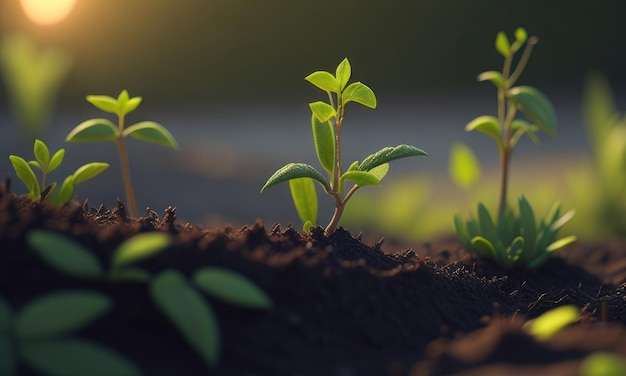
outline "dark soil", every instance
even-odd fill
[[[626,279],[626,240],[574,245],[559,252],[537,271],[503,271],[489,264],[475,262],[455,238],[440,239],[404,250],[383,248],[383,244],[366,244],[342,228],[328,238],[319,227],[309,234],[276,225],[266,229],[261,222],[238,229],[207,229],[177,222],[175,208],[167,208],[161,220],[153,211],[140,218],[129,218],[121,205],[111,210],[74,204],[57,209],[8,192],[6,185],[0,185],[0,295],[16,310],[34,298],[53,291],[81,288],[107,293],[114,302],[114,310],[77,334],[116,349],[137,364],[146,375],[328,375],[333,376],[388,375],[576,375],[581,359],[594,351],[605,350],[626,355],[626,308],[623,283]],[[25,243],[25,234],[36,227],[63,232],[92,250],[105,264],[117,244],[139,232],[164,231],[174,235],[174,245],[140,265],[153,273],[172,267],[186,275],[203,266],[221,266],[240,272],[256,282],[274,301],[273,311],[245,310],[208,298],[220,322],[222,348],[219,366],[211,371],[151,302],[146,285],[139,283],[87,282],[59,274],[44,263]],[[582,309],[583,318],[546,342],[538,342],[521,328],[525,321],[563,304],[574,304]],[[26,365],[21,365],[20,374],[33,374]]]

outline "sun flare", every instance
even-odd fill
[[[22,8],[28,17],[35,23],[42,25],[50,25],[62,21],[70,13],[76,2],[76,0],[20,0]]]

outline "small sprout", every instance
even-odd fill
[[[328,103],[319,101],[308,104],[312,112],[311,123],[316,152],[320,164],[327,174],[328,179],[311,165],[303,163],[290,163],[276,171],[262,187],[261,192],[273,185],[286,181],[290,181],[290,189],[296,210],[304,224],[303,229],[307,232],[317,221],[317,199],[314,182],[320,184],[326,193],[335,200],[334,214],[325,230],[327,235],[335,231],[348,201],[359,188],[366,186],[380,186],[381,182],[388,170],[388,161],[413,156],[424,156],[428,154],[422,150],[410,145],[401,145],[394,147],[387,147],[367,157],[361,162],[353,162],[345,172],[342,168],[341,153],[341,135],[346,103],[355,102],[372,109],[376,108],[377,100],[372,90],[361,82],[348,83],[351,76],[351,64],[346,58],[337,66],[335,75],[324,71],[315,71],[304,79],[327,93]],[[344,195],[345,182],[352,182],[351,186]]]
[[[112,141],[116,143],[120,157],[127,202],[131,216],[137,216],[137,208],[131,181],[129,165],[125,145],[125,138],[129,136],[139,140],[171,148],[178,149],[178,144],[169,131],[160,124],[149,121],[144,121],[125,127],[125,116],[136,109],[142,101],[141,97],[130,98],[127,91],[123,90],[116,99],[108,96],[90,95],[86,97],[87,101],[102,111],[117,115],[118,119],[117,125],[105,118],[96,118],[84,121],[73,129],[66,137],[66,142],[93,142]]]
[[[72,197],[75,185],[91,179],[100,174],[109,167],[109,164],[100,162],[94,162],[86,164],[80,167],[71,175],[65,178],[60,188],[56,190],[57,182],[47,183],[48,174],[57,169],[63,161],[65,154],[65,149],[60,149],[51,156],[48,148],[43,141],[36,139],[34,145],[34,152],[35,160],[28,161],[16,155],[10,155],[9,159],[19,179],[24,183],[28,190],[31,200],[36,200],[39,198],[46,199],[56,205],[61,205],[69,201]],[[42,174],[41,182],[38,181],[35,173],[33,167],[40,171]]]
[[[571,305],[566,305],[549,310],[538,317],[527,322],[524,326],[534,337],[541,341],[547,340],[567,326],[573,323],[579,319],[581,315],[581,311],[578,307]]]

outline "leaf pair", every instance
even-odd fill
[[[72,174],[66,177],[58,191],[55,190],[58,183],[54,182],[47,186],[47,177],[49,173],[57,169],[63,161],[65,154],[65,149],[60,149],[51,156],[48,148],[43,141],[36,139],[34,145],[34,152],[35,160],[28,161],[16,155],[10,155],[9,159],[19,179],[24,183],[28,190],[31,200],[37,200],[40,196],[44,199],[47,199],[55,205],[62,205],[70,200],[74,192],[75,185],[91,179],[100,174],[110,166],[107,163],[97,162],[88,163],[80,167]],[[42,175],[41,183],[39,182],[33,169],[33,167],[41,171]]]
[[[106,314],[112,307],[112,303],[108,297],[98,293],[86,291],[62,291],[46,295],[29,302],[18,313],[14,313],[9,304],[0,297],[0,375],[17,375],[17,365],[20,360],[39,373],[55,375],[141,375],[140,370],[125,358],[112,350],[89,340],[70,336],[74,333]]]

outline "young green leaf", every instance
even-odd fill
[[[314,185],[313,179],[309,178],[298,178],[289,180],[290,191],[292,196],[293,201],[299,216],[303,223],[310,222],[313,224],[316,223],[318,207],[317,194]]]
[[[524,326],[533,336],[542,341],[547,340],[568,325],[578,320],[581,315],[580,309],[578,307],[571,305],[565,305],[546,312],[534,319],[527,322]]]
[[[327,171],[329,175],[332,175],[334,169],[335,149],[335,137],[332,123],[329,121],[321,122],[315,114],[312,114],[311,118],[313,138],[318,159],[323,168]]]
[[[44,341],[31,341],[20,344],[20,352],[24,359],[29,365],[42,374],[53,375],[79,376],[86,375],[102,376],[109,375],[129,376],[142,375],[141,371],[131,362],[119,354],[107,348],[88,340],[72,338],[60,338]]]
[[[506,34],[502,31],[497,34],[497,35],[495,43],[495,47],[497,51],[505,57],[507,57],[512,54],[511,53],[510,47],[510,43]]]
[[[169,131],[161,125],[157,123],[149,121],[144,121],[128,127],[122,132],[124,137],[130,136],[139,140],[175,149],[179,148],[178,144]]]
[[[344,58],[336,68],[336,79],[339,84],[339,91],[343,91],[347,84],[351,76],[351,66],[347,58]]]
[[[49,150],[47,146],[40,139],[36,139],[34,143],[34,155],[41,169],[46,169],[49,164],[50,159]]]
[[[333,75],[328,72],[324,71],[316,71],[311,74],[304,79],[322,90],[331,93],[340,93],[340,86],[337,80]]]
[[[122,107],[122,113],[125,115],[133,111],[138,107],[142,100],[142,98],[140,97],[133,97],[128,100]]]
[[[386,147],[377,152],[366,157],[359,165],[359,170],[364,171],[368,171],[382,164],[398,159],[413,156],[427,156],[426,152],[420,149],[410,145],[406,145],[402,144],[395,147]]]
[[[571,235],[558,240],[552,243],[546,247],[546,251],[549,253],[562,248],[576,241],[577,237],[573,235]]]
[[[111,262],[112,268],[120,268],[150,257],[157,253],[161,252],[172,244],[171,238],[168,234],[160,232],[146,232],[134,236],[120,244],[114,251]]]
[[[70,175],[65,178],[63,183],[60,188],[59,192],[57,193],[56,197],[53,197],[53,203],[57,205],[61,205],[67,202],[71,199],[74,192],[74,176]]]
[[[320,172],[310,165],[303,163],[289,163],[274,173],[268,180],[262,188],[261,192],[270,187],[279,183],[297,178],[308,177],[316,180],[322,184],[326,191],[330,191],[330,187]]]
[[[360,187],[369,186],[380,186],[381,184],[380,180],[373,174],[367,171],[348,171],[341,176],[341,182],[344,182],[346,180],[353,182]]]
[[[492,243],[495,249],[505,249],[499,237],[495,226],[491,216],[483,203],[479,203],[478,208],[478,217],[480,225],[480,230],[483,235]]]
[[[99,109],[105,112],[110,113],[117,114],[118,110],[118,103],[116,99],[109,96],[99,95],[88,95],[86,98],[87,101]]]
[[[193,282],[202,290],[206,293],[215,297],[227,303],[251,309],[272,309],[272,303],[270,299],[253,281],[241,274],[224,268],[204,267],[193,274]]]
[[[452,180],[456,185],[466,190],[471,189],[479,180],[481,173],[480,165],[472,150],[465,144],[458,142],[452,145],[449,158],[449,173]]]
[[[40,339],[67,334],[73,331],[80,329],[104,314],[111,309],[112,304],[108,297],[99,293],[83,291],[74,291],[70,292],[59,292],[46,295],[28,303],[20,312],[16,320],[16,335],[21,340]]]
[[[63,160],[64,158],[65,152],[66,151],[62,148],[55,152],[50,160],[48,167],[48,172],[51,172],[55,170],[59,167]]]
[[[76,126],[67,136],[65,140],[67,142],[88,142],[111,141],[115,141],[120,135],[118,128],[110,120],[103,118],[98,118],[85,121]]]
[[[524,43],[527,39],[527,33],[525,29],[521,27],[520,27],[515,30],[515,37],[517,42],[521,44],[522,43]]]
[[[471,239],[471,246],[481,258],[497,260],[497,255],[496,251],[494,247],[489,240],[481,236],[476,236]]]
[[[26,240],[29,246],[49,265],[58,271],[65,274],[81,278],[97,278],[103,275],[103,271],[97,258],[85,247],[68,237],[52,231],[37,229],[33,229],[27,233]]]
[[[385,164],[380,165],[369,170],[368,172],[378,179],[380,181],[384,180],[383,179],[386,175],[389,170],[389,164],[387,163],[383,163]]]
[[[315,225],[310,221],[306,221],[303,225],[303,232],[310,232],[310,229]]]
[[[495,117],[491,116],[484,115],[476,118],[467,124],[465,128],[466,132],[474,131],[478,131],[485,134],[494,139],[500,146],[502,142],[500,133],[501,133],[499,121]]]
[[[556,114],[554,108],[548,98],[542,93],[533,87],[527,86],[518,86],[510,89],[507,94],[508,98],[515,104],[517,108],[521,111],[535,124],[548,135],[555,135],[557,126]]]
[[[73,177],[73,184],[78,184],[91,179],[95,177],[100,174],[109,167],[108,163],[97,162],[94,162],[83,165],[74,172]]]
[[[520,212],[520,220],[521,224],[520,235],[527,239],[525,252],[528,254],[532,254],[535,250],[537,235],[536,229],[535,216],[531,206],[524,196],[523,196],[518,199],[518,204]]]
[[[162,272],[154,278],[150,286],[150,292],[154,301],[164,315],[168,317],[185,339],[204,360],[209,367],[217,366],[220,349],[220,337],[217,321],[212,310],[199,293],[195,291],[178,271],[172,270],[167,270]]]
[[[346,87],[342,94],[342,101],[344,106],[348,103],[353,101],[363,105],[370,108],[375,109],[377,105],[377,101],[375,95],[371,89],[363,83],[359,82],[354,82]]]
[[[336,112],[334,108],[330,105],[326,103],[321,101],[313,102],[308,104],[313,114],[317,117],[320,122],[327,122],[332,118],[336,116]]]
[[[485,81],[489,81],[493,84],[498,88],[504,88],[506,84],[506,82],[503,77],[501,73],[497,71],[487,71],[482,73],[476,78],[480,82]]]
[[[34,172],[26,160],[18,156],[10,155],[9,158],[18,178],[23,182],[29,191],[29,196],[32,200],[36,200],[40,196],[41,190],[35,174]]]

